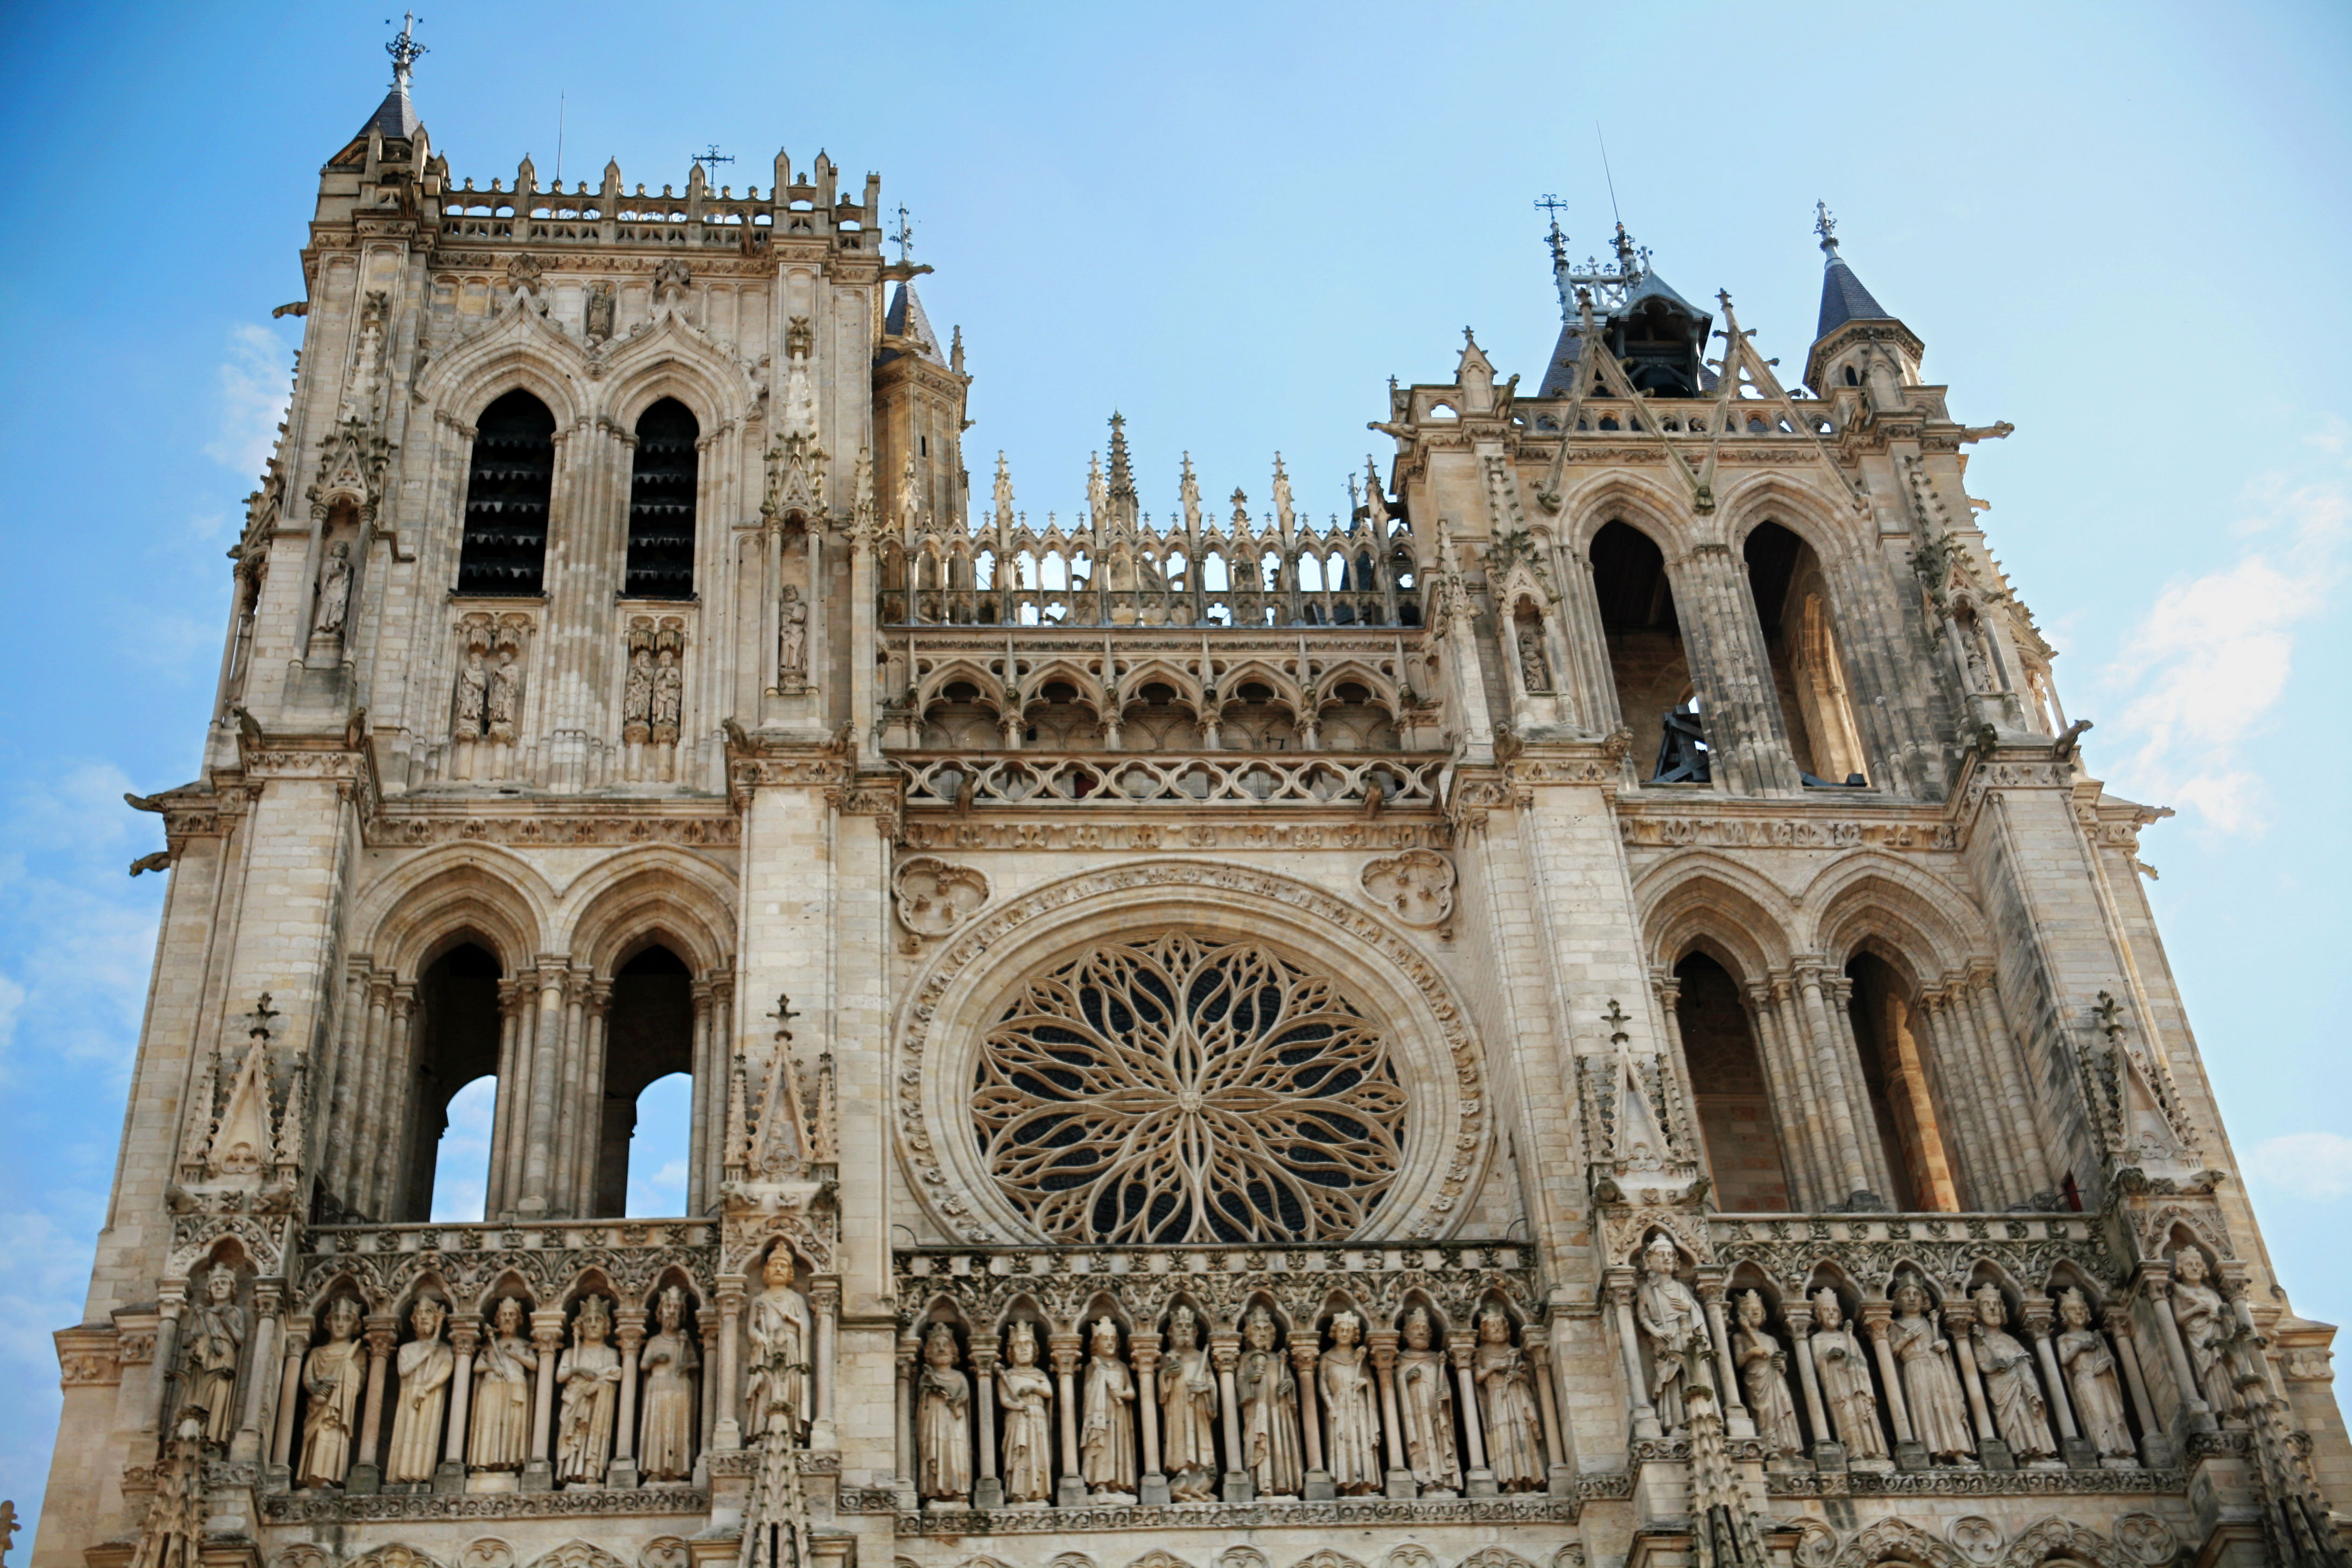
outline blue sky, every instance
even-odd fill
[[[551,179],[563,96],[563,177],[684,184],[689,153],[713,142],[738,159],[720,178],[765,187],[780,144],[803,166],[821,149],[911,210],[931,319],[963,327],[975,382],[969,447],[980,485],[1002,447],[1024,510],[1074,511],[1110,410],[1125,412],[1149,510],[1168,510],[1186,450],[1208,495],[1263,494],[1279,448],[1305,508],[1335,511],[1385,409],[1384,378],[1444,379],[1467,323],[1503,370],[1537,376],[1558,324],[1533,198],[1558,192],[1576,253],[1601,249],[1612,214],[1594,132],[1604,128],[1622,214],[1667,280],[1696,300],[1723,287],[1790,379],[1809,343],[1820,281],[1811,209],[1826,198],[1856,271],[1918,333],[1959,417],[2020,428],[1977,449],[1969,477],[1999,556],[2057,646],[2067,709],[2098,722],[2085,754],[2116,793],[2180,809],[2143,840],[2163,929],[2281,1272],[2306,1317],[2352,1318],[2352,1112],[2341,1026],[2347,921],[2346,570],[2352,523],[2352,394],[2344,378],[2352,11],[2339,5],[1592,7],[1474,5],[510,5],[427,10],[415,101],[457,177],[509,179],[526,152]],[[361,124],[384,89],[383,9],[331,5],[16,8],[0,63],[0,155],[19,175],[0,219],[0,637],[6,639],[0,757],[0,1493],[33,1513],[58,1401],[50,1331],[76,1321],[111,1171],[163,889],[123,869],[161,838],[120,800],[193,775],[229,598],[226,548],[268,447],[297,335],[269,310],[302,296],[298,262],[320,164]]]

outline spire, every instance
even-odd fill
[[[898,287],[887,310],[884,324],[884,336],[909,339],[919,355],[934,363],[945,363],[934,331],[910,282],[902,281]],[[896,356],[897,350],[886,349],[880,358],[885,363]]]
[[[1124,416],[1115,411],[1109,418],[1110,440],[1109,495],[1114,503],[1123,500],[1132,505],[1138,498],[1133,480],[1129,449],[1124,433]]]
[[[409,97],[413,63],[428,49],[413,37],[416,19],[412,12],[405,15],[402,32],[384,46],[393,61],[393,79],[389,91],[368,121],[359,129],[355,140],[364,142],[371,133],[379,133],[386,140],[414,140],[423,127]]]
[[[1835,235],[1835,220],[1823,203],[1818,201],[1815,228],[1826,260],[1816,340],[1825,338],[1837,329],[1853,321],[1890,321],[1895,319],[1872,296],[1840,254]]]

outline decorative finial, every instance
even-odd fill
[[[717,142],[707,143],[707,149],[704,153],[693,155],[689,162],[694,164],[706,166],[706,179],[714,179],[719,163],[730,163],[735,161],[732,155],[720,153]]]
[[[1821,247],[1825,253],[1835,254],[1837,250],[1835,234],[1836,221],[1827,207],[1825,202],[1817,200],[1814,230],[1821,237]]]
[[[1621,220],[1615,226],[1614,247],[1621,272],[1631,274],[1638,269],[1637,247]]]
[[[791,1041],[794,1037],[789,1026],[791,1019],[803,1016],[799,1011],[792,1009],[788,994],[780,994],[778,1008],[767,1016],[775,1018],[779,1025],[777,1035],[780,1043]]]
[[[890,238],[898,247],[900,266],[907,266],[911,250],[912,237],[908,208],[902,204],[897,208],[898,225]]]
[[[404,91],[409,87],[412,66],[417,58],[427,52],[427,47],[414,38],[414,27],[417,20],[413,12],[404,13],[403,30],[399,36],[384,46],[394,63],[394,86]]]
[[[281,1015],[270,1006],[272,999],[270,993],[260,994],[257,1006],[247,1016],[249,1021],[248,1035],[258,1041],[266,1042],[271,1037],[270,1021]]]
[[[1561,229],[1558,220],[1558,212],[1564,210],[1565,205],[1555,195],[1547,194],[1533,204],[1538,209],[1546,211],[1549,216],[1549,227],[1548,240],[1555,272],[1569,266],[1565,249],[1566,236]]]

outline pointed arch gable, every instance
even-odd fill
[[[563,891],[559,925],[570,933],[570,951],[595,974],[610,978],[634,954],[657,940],[669,946],[688,967],[706,979],[730,967],[734,948],[734,879],[691,854],[666,847],[650,847],[601,863]]]
[[[941,695],[948,687],[961,680],[971,683],[979,692],[978,702],[994,711],[1002,711],[1003,679],[995,670],[971,658],[959,657],[935,668],[922,677],[919,685],[916,706],[919,711],[945,699]]]
[[[1339,685],[1350,680],[1363,684],[1371,695],[1374,704],[1382,708],[1393,722],[1401,719],[1402,701],[1396,680],[1360,660],[1349,659],[1327,668],[1318,677],[1312,699],[1312,706],[1318,712],[1339,700],[1334,694]]]
[[[414,978],[462,932],[481,936],[510,974],[529,966],[538,953],[552,950],[554,892],[533,865],[509,851],[482,843],[440,847],[406,862],[361,891],[353,900],[349,927],[353,952],[370,953],[398,974]]]
[[[1560,532],[1561,541],[1580,554],[1589,552],[1593,536],[1611,521],[1622,521],[1645,534],[1671,560],[1703,539],[1686,497],[1675,492],[1645,476],[1627,470],[1609,470],[1589,481],[1573,496]]]
[[[1202,686],[1197,675],[1167,659],[1155,658],[1122,670],[1117,679],[1117,704],[1121,712],[1138,701],[1143,687],[1156,682],[1169,685],[1175,693],[1177,701],[1198,716],[1202,705]]]
[[[1304,716],[1307,710],[1306,696],[1296,678],[1265,660],[1254,658],[1220,673],[1217,692],[1221,702],[1233,702],[1239,687],[1248,681],[1262,681],[1275,693],[1275,700],[1286,706],[1295,719]]]
[[[1819,488],[1801,475],[1769,471],[1748,473],[1736,478],[1718,493],[1717,515],[1723,538],[1737,552],[1751,531],[1768,521],[1780,524],[1812,548],[1824,563],[1852,550],[1856,541],[1852,508],[1841,498]]]
[[[591,376],[591,361],[580,345],[532,311],[511,311],[496,325],[473,337],[462,340],[438,359],[429,362],[415,388],[420,399],[468,426],[490,402],[509,390],[522,388],[541,399],[555,416],[558,433],[575,426],[591,414],[594,403],[587,390]]]
[[[706,437],[714,437],[756,403],[758,389],[746,371],[715,341],[672,311],[652,326],[607,349],[602,403],[604,413],[624,429],[633,429],[645,410],[664,397],[675,397],[695,414]]]
[[[1842,965],[1876,937],[1880,952],[1923,985],[1933,985],[1942,975],[1961,972],[1992,953],[1987,921],[1968,894],[1947,881],[1885,852],[1868,848],[1847,854],[1822,869],[1799,897],[1806,946]]]
[[[1633,884],[1646,949],[1654,964],[1669,971],[1688,952],[1697,948],[1720,960],[1728,957],[1734,977],[1752,984],[1790,965],[1801,919],[1796,906],[1782,889],[1747,866],[1708,850],[1678,855],[1644,872]]]

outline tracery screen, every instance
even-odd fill
[[[975,1074],[973,1110],[983,1161],[1003,1193],[1049,1238],[1098,1244],[1277,1242],[1340,1239],[1360,1229],[1395,1182],[1404,1141],[1407,1100],[1381,1028],[1333,982],[1263,946],[1174,932],[1102,945],[1024,984],[985,1037]]]

